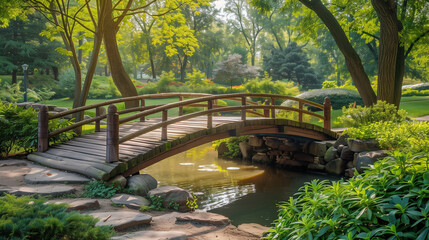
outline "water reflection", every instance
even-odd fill
[[[290,171],[268,167],[252,165],[247,162],[218,159],[217,153],[210,144],[205,144],[169,158],[142,170],[141,172],[150,174],[158,180],[159,186],[174,185],[193,192],[198,195],[200,201],[199,208],[218,213],[229,217],[234,225],[238,225],[242,223],[256,222],[268,226],[277,216],[277,204],[281,201],[286,201],[306,182],[316,179],[333,179],[319,174],[295,171]]]

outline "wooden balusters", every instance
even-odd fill
[[[270,110],[268,109],[264,109],[264,117],[269,118],[269,114]],[[270,100],[266,99],[265,98],[264,105],[270,105],[269,101]]]
[[[103,112],[104,108],[102,107],[97,107],[96,110],[96,117],[98,117],[103,114]],[[100,124],[100,120],[96,120],[95,123],[95,132],[100,132],[101,129]]]
[[[179,109],[179,116],[182,116],[183,114],[183,106],[180,106]],[[183,100],[183,96],[179,96],[179,102]]]
[[[119,161],[119,116],[117,112],[117,107],[113,104],[108,107],[107,122],[107,128],[106,133],[107,131],[106,142],[106,161],[107,163]]]
[[[145,99],[141,99],[141,101],[140,105],[142,108],[145,107]],[[145,122],[145,116],[141,116],[143,117],[140,117],[140,122]]]
[[[212,118],[213,120],[213,114],[211,113],[210,112],[207,116],[207,128],[210,128],[208,129],[212,128],[213,124],[212,121],[213,123]],[[213,107],[213,100],[208,100],[208,110],[211,110]]]
[[[167,126],[163,126],[162,129],[161,137],[161,141],[166,141],[167,139]],[[167,110],[163,110],[162,113],[162,122],[163,122],[167,121],[168,117],[168,112]]]
[[[271,118],[275,119],[276,115],[275,110],[275,108],[272,108],[271,111]],[[273,106],[277,105],[275,103],[275,99],[273,96],[271,99],[271,105]]]
[[[330,130],[331,130],[331,102],[329,98],[327,96],[324,101],[324,128]]]
[[[48,129],[49,125],[49,121],[48,108],[44,105],[40,108],[38,116],[38,151],[40,152],[44,152],[48,150],[49,144],[49,133]]]
[[[299,112],[299,122],[303,122],[303,113],[301,112]],[[303,102],[299,101],[299,110],[303,110]]]
[[[245,121],[246,119],[246,110],[244,107],[241,112],[241,120]],[[245,105],[246,107],[246,97],[242,97],[241,100],[243,108]]]

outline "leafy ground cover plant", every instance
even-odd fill
[[[99,221],[88,215],[82,215],[77,212],[66,212],[67,208],[65,204],[46,204],[44,198],[17,197],[10,195],[6,195],[0,198],[0,239],[38,239],[42,240],[47,239],[87,239],[91,240],[102,239],[108,239],[114,235],[114,231],[109,227],[105,226],[99,227],[94,226]]]
[[[221,143],[224,142],[225,142],[227,147],[229,151],[224,153],[222,156],[222,157],[229,158],[234,159],[232,158],[237,158],[241,156],[241,152],[239,147],[239,143],[247,141],[248,137],[249,136],[241,136],[239,137],[232,137],[215,141],[213,141],[213,145],[216,151]]]
[[[103,181],[92,181],[85,184],[83,189],[84,189],[83,195],[84,197],[95,198],[109,198],[113,197],[116,193],[122,192],[125,190],[121,188],[116,186],[110,185]]]

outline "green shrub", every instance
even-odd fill
[[[296,96],[295,97],[304,99],[318,103],[323,104],[326,97],[330,98],[333,109],[340,109],[345,106],[349,106],[351,104],[355,103],[358,105],[363,105],[362,99],[357,91],[350,90],[337,88],[335,89],[321,89],[305,92]],[[291,106],[297,102],[288,100],[281,104],[284,106]],[[309,106],[309,110],[314,111],[320,111],[320,109],[313,107]]]
[[[193,68],[193,72],[187,74],[187,79],[185,84],[194,90],[200,88],[208,86],[209,82],[204,79],[205,78],[205,74],[198,70],[194,69]]]
[[[341,181],[330,183],[326,181],[320,181],[315,180],[302,187],[296,195],[280,205],[279,218],[273,223],[273,227],[269,230],[266,239],[370,239],[378,240],[391,239],[417,239],[421,240],[428,239],[429,227],[429,165],[428,154],[422,155],[413,155],[398,151],[393,153],[391,157],[379,161],[374,164],[374,169],[368,170],[361,175],[351,179],[347,182]]]
[[[335,81],[325,80],[322,84],[322,89],[327,89],[338,88],[337,83],[337,81]]]
[[[248,138],[247,134],[246,136],[234,137],[232,137],[215,141],[213,141],[213,145],[215,149],[216,150],[217,150],[220,144],[220,143],[225,142],[227,147],[229,151],[224,153],[222,156],[222,157],[234,159],[234,158],[238,158],[241,156],[241,152],[239,147],[239,143],[242,142],[246,142]]]
[[[38,239],[42,240],[47,239],[93,239],[108,239],[114,235],[114,231],[108,226],[98,227],[95,226],[98,220],[88,215],[82,215],[76,212],[67,212],[66,204],[46,204],[44,199],[39,199],[27,197],[18,197],[7,195],[0,198],[0,239]]]
[[[175,81],[174,74],[172,71],[168,72],[163,71],[157,83],[157,87],[160,93],[161,92],[168,92],[170,85]]]
[[[21,82],[18,82],[12,85],[5,82],[0,82],[0,97],[1,101],[16,102],[21,98],[23,98],[23,94],[20,90],[20,86]]]
[[[73,68],[69,68],[65,70],[59,75],[59,79],[58,88],[56,91],[56,98],[66,97],[70,97],[72,98],[74,94],[75,82],[75,73]]]
[[[429,96],[429,90],[419,90],[407,89],[403,89],[402,92],[402,96]]]
[[[110,185],[103,181],[92,181],[85,184],[83,189],[84,189],[83,195],[84,197],[93,198],[110,198],[114,196],[114,195],[122,190],[121,188],[116,186]]]
[[[429,83],[420,83],[418,84],[410,85],[406,85],[402,86],[403,91],[404,90],[409,89],[421,91],[419,90],[429,90]]]
[[[372,106],[368,107],[363,107],[359,106],[353,107],[352,104],[349,108],[343,107],[342,112],[344,113],[338,117],[337,121],[347,127],[357,127],[365,125],[372,123],[383,121],[389,121],[397,123],[402,122],[406,120],[407,112],[404,110],[397,110],[396,106],[388,103],[384,101],[379,101]]]

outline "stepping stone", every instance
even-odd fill
[[[52,203],[59,204],[64,203],[68,204],[67,212],[68,211],[75,211],[82,210],[95,209],[99,209],[100,207],[98,200],[94,199],[65,199],[63,200],[56,200],[48,201],[48,203]]]
[[[52,184],[48,185],[31,185],[12,187],[8,188],[8,191],[5,191],[9,194],[18,196],[29,195],[40,195],[44,196],[48,195],[53,197],[74,193],[76,189],[74,187],[66,185],[55,184]],[[0,189],[0,192],[4,192],[2,191],[6,189]]]
[[[187,236],[184,232],[176,231],[138,231],[140,232],[136,232],[127,234],[121,236],[113,237],[112,240],[126,240],[130,239],[135,240],[149,240],[147,239],[154,240],[188,240]]]
[[[218,226],[221,225],[226,225],[230,224],[230,219],[224,216],[218,214],[200,211],[196,212],[182,214],[180,216],[176,217],[176,221],[183,222],[191,222],[203,224],[214,225]]]
[[[263,237],[263,234],[271,228],[267,227],[254,223],[246,223],[238,226],[238,230],[240,230],[244,232],[246,232],[258,237]]]
[[[54,169],[36,165],[32,164],[27,164],[31,169],[30,173],[25,176],[25,182],[31,184],[42,184],[63,183],[76,184],[85,183],[91,181],[89,178],[73,173],[66,172]]]
[[[148,224],[150,224],[152,218],[150,215],[128,211],[117,211],[115,212],[105,212],[89,213],[94,217],[100,219],[96,226],[112,226],[117,231],[121,231],[128,228]]]
[[[144,198],[139,196],[135,196],[126,194],[117,194],[111,198],[111,201],[115,204],[123,206],[121,205],[123,205],[131,209],[135,209],[138,210],[140,209],[142,205],[148,206],[151,204],[150,201]]]

